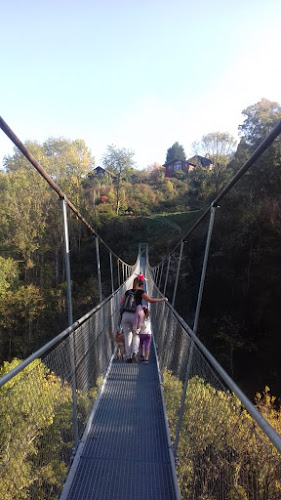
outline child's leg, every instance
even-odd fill
[[[140,339],[140,343],[141,353],[141,357],[144,358],[145,354],[144,338],[146,336],[142,334],[139,335]]]
[[[145,347],[145,359],[147,360],[149,359],[150,349],[151,339],[151,335],[146,335],[146,338],[144,343]]]
[[[137,331],[136,330],[141,328],[143,324],[145,315],[141,305],[138,305],[136,309],[136,310],[133,323],[133,332]]]

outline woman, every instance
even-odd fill
[[[125,310],[122,315],[122,326],[124,334],[125,340],[125,348],[127,361],[128,363],[137,362],[137,356],[139,348],[139,336],[133,328],[134,321],[135,317],[135,312],[129,312]],[[127,290],[122,298],[120,304],[120,308],[124,304],[127,296],[133,290],[134,294],[135,301],[137,306],[141,305],[143,300],[150,303],[155,303],[169,300],[166,298],[155,298],[148,296],[143,289],[144,281],[138,277],[135,277],[133,284],[133,289],[131,290]]]

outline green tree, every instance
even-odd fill
[[[115,212],[118,217],[120,207],[121,195],[122,195],[121,188],[121,184],[122,180],[127,180],[129,175],[130,175],[134,164],[133,157],[135,152],[122,148],[118,148],[113,145],[107,146],[107,152],[104,154],[102,162],[105,169],[108,169],[109,172],[115,176],[115,183],[116,205]]]
[[[41,500],[48,498],[58,498],[60,494],[62,485],[65,479],[73,447],[72,412],[72,391],[70,385],[55,374],[38,358],[29,365],[0,389],[0,484],[1,500],[22,500],[30,498]],[[77,391],[78,421],[81,430],[85,427],[92,405],[97,396],[98,388],[103,380],[99,376],[95,386],[87,391]],[[0,378],[21,363],[19,359],[14,359],[11,363],[5,362],[0,369]]]
[[[204,135],[199,142],[193,142],[193,149],[196,154],[199,153],[207,157],[212,161],[213,165],[210,177],[210,182],[214,183],[216,192],[218,192],[224,182],[230,177],[232,173],[231,169],[227,170],[226,168],[232,157],[236,147],[236,141],[233,136],[228,133],[216,132]]]
[[[37,343],[37,338],[40,334],[40,330],[38,324],[40,318],[45,307],[41,294],[38,288],[31,284],[30,285],[20,286],[13,290],[8,290],[1,295],[0,306],[0,322],[1,332],[0,336],[1,354],[0,362],[3,358],[3,354],[10,359],[16,353],[21,354],[23,357],[28,355]]]
[[[167,150],[166,157],[166,163],[176,158],[180,159],[181,160],[186,160],[186,155],[183,146],[181,145],[177,142],[176,142]]]
[[[150,175],[150,179],[152,182],[158,188],[156,189],[161,189],[163,185],[165,178],[165,168],[161,165],[155,162],[149,168]]]
[[[243,124],[239,126],[240,133],[245,139],[251,150],[255,149],[258,145],[269,133],[281,118],[281,106],[277,102],[273,102],[263,98],[261,101],[244,109],[242,113],[245,117]]]
[[[272,450],[262,435],[258,436],[253,426],[253,420],[242,408],[239,401],[231,396],[228,392],[218,389],[196,375],[188,383],[183,417],[178,448],[178,480],[183,500],[194,500],[220,498],[223,490],[225,498],[233,499],[264,498],[274,500],[280,496],[281,486],[278,461],[273,457]],[[175,432],[181,400],[182,384],[171,372],[165,369],[163,375],[163,385],[171,438],[175,439]]]
[[[263,99],[255,104],[246,108],[243,112],[245,119],[243,124],[239,126],[240,133],[242,137],[232,164],[234,171],[241,167],[245,158],[250,156],[252,153],[281,119],[281,107],[278,103],[270,101],[266,99]],[[260,200],[266,197],[279,198],[281,186],[281,174],[280,170],[281,154],[281,139],[279,135],[275,140],[270,147],[260,157],[242,180],[240,190],[247,192],[248,197],[256,201],[256,196]]]
[[[0,256],[0,299],[6,292],[14,284],[18,277],[19,272],[18,269],[18,264],[12,258],[8,258],[6,259]]]

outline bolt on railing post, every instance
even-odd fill
[[[170,267],[171,255],[169,255],[167,267],[166,271],[166,275],[164,288],[163,293],[164,297],[166,294],[166,289],[168,280],[168,276]]]
[[[197,301],[194,323],[193,327],[193,331],[196,335],[197,331],[198,323],[202,299],[204,285],[206,273],[207,265],[212,234],[214,224],[215,212],[217,207],[212,206],[211,210],[206,244],[205,249],[204,258],[202,267],[200,283]],[[181,407],[180,407],[178,420],[176,428],[174,447],[174,453],[176,456],[178,445],[180,432],[184,410],[187,388],[192,361],[194,348],[194,341],[191,341],[191,345],[188,360],[185,377],[182,396],[181,401]]]
[[[181,264],[183,250],[184,242],[183,240],[181,243],[179,257],[177,271],[175,283],[174,288],[174,290],[172,302],[172,306],[174,307],[177,290],[178,283],[179,277],[180,268]]]
[[[112,254],[110,251],[109,255],[110,261],[110,265],[111,281],[111,288],[113,294],[114,292],[114,287],[113,270]]]
[[[99,246],[99,242],[98,237],[95,237],[96,251],[97,272],[98,276],[99,298],[100,304],[102,301],[102,289],[101,274],[100,259]]]
[[[67,295],[68,326],[71,326],[73,323],[72,306],[71,285],[70,265],[69,254],[69,235],[68,231],[67,210],[67,204],[65,198],[62,198],[63,227],[64,235],[64,243],[65,263],[66,273]],[[78,432],[78,424],[76,390],[76,376],[75,357],[75,353],[74,332],[70,336],[71,364],[72,378],[71,382],[73,405],[72,411],[73,427],[74,449],[76,450],[78,446],[79,435]]]

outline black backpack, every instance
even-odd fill
[[[120,309],[120,313],[122,317],[123,312],[131,312],[135,313],[137,305],[136,303],[135,296],[137,290],[128,290],[125,300],[123,304]]]

